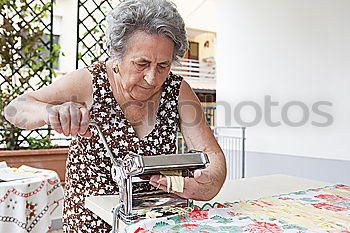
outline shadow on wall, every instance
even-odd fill
[[[350,161],[315,158],[287,155],[275,154],[252,152],[246,152],[246,177],[251,177],[275,174],[282,174],[327,182],[334,183],[350,184]]]

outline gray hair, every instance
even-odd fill
[[[117,7],[110,12],[107,17],[106,40],[107,49],[110,56],[118,59],[121,58],[125,51],[128,40],[133,34],[135,32],[139,30],[152,34],[162,34],[173,40],[174,44],[173,61],[177,61],[182,58],[188,49],[188,44],[184,21],[178,12],[174,3],[167,0],[126,0],[120,2]]]

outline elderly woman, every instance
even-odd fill
[[[189,148],[208,153],[211,165],[205,169],[195,171],[194,178],[186,178],[183,193],[175,193],[183,197],[198,200],[210,200],[218,193],[224,182],[226,175],[226,167],[223,153],[205,121],[199,101],[186,81],[170,72],[171,65],[184,55],[188,47],[184,22],[172,3],[165,0],[130,0],[121,2],[107,17],[108,26],[105,34],[110,57],[106,62],[100,62],[68,74],[50,85],[39,90],[25,94],[11,103],[6,110],[6,116],[9,121],[21,128],[32,129],[48,124],[58,132],[68,136],[76,136],[71,144],[67,161],[66,186],[64,213],[64,231],[69,232],[106,232],[110,227],[104,221],[84,207],[84,198],[91,195],[102,195],[115,194],[118,190],[110,175],[111,164],[96,129],[89,127],[89,122],[92,118],[101,128],[114,155],[122,158],[131,152],[141,155],[151,155],[176,153],[176,135],[180,129]],[[136,187],[140,191],[157,187],[166,191],[167,186],[166,179],[154,176],[149,181],[150,187]],[[13,109],[17,110],[17,114],[11,114]]]

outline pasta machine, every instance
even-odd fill
[[[120,220],[127,224],[133,223],[146,218],[146,214],[147,210],[156,210],[162,211],[162,215],[169,215],[175,213],[164,211],[165,207],[188,207],[193,204],[193,200],[181,198],[173,193],[165,192],[157,189],[150,191],[137,193],[133,193],[133,186],[137,184],[148,184],[150,181],[142,179],[142,177],[161,174],[159,172],[181,171],[183,177],[193,177],[194,170],[206,168],[209,164],[209,160],[207,154],[200,152],[191,152],[183,154],[169,154],[146,156],[141,156],[134,153],[129,153],[125,158],[114,158],[113,154],[110,149],[102,132],[97,124],[92,121],[90,124],[96,127],[100,137],[111,160],[112,165],[111,172],[113,180],[117,183],[119,190],[119,202],[113,209],[112,233],[119,232]]]

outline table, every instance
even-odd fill
[[[46,232],[51,228],[51,219],[62,216],[63,196],[63,188],[56,172],[42,169],[35,169],[35,173],[33,177],[14,181],[0,182],[0,232],[22,233],[27,232],[41,233]]]
[[[302,190],[326,186],[331,184],[325,182],[312,180],[296,177],[277,174],[278,175],[273,175],[241,179],[239,180],[227,180],[219,194],[214,199],[210,201],[212,203],[217,202],[246,200],[257,199],[263,197],[294,192]],[[112,209],[118,202],[118,196],[112,195],[107,196],[92,196],[85,199],[85,206],[99,216],[108,223],[112,225]],[[194,204],[199,205],[204,204],[195,200]],[[125,228],[125,224],[121,223],[121,229]]]

